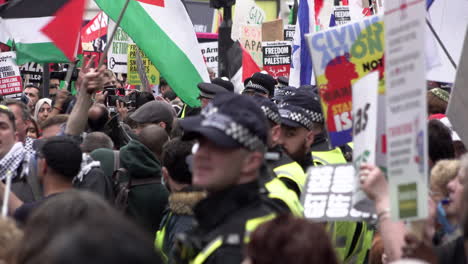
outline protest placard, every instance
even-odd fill
[[[232,24],[231,36],[232,40],[236,41],[241,39],[242,37],[243,26],[248,25],[261,25],[265,21],[266,15],[263,9],[258,6],[253,0],[243,0],[236,3],[234,16]]]
[[[241,32],[241,39],[240,43],[249,53],[258,66],[262,68],[263,64],[262,57],[262,30],[261,25],[243,25]]]
[[[427,181],[428,177],[427,136],[427,110],[424,45],[425,37],[425,18],[426,14],[424,1],[416,1],[411,5],[402,5],[397,1],[385,1],[385,51],[386,99],[387,145],[388,150],[387,157],[387,174],[390,188],[391,214],[393,219],[413,220],[427,217],[428,209],[428,190]]]
[[[31,83],[42,83],[43,71],[43,65],[39,63],[31,62],[30,62],[20,66],[19,69],[21,73],[22,76],[28,75],[28,82]]]
[[[339,165],[331,165],[314,167],[310,167],[307,173],[308,178],[305,188],[301,197],[301,202],[304,208],[304,217],[318,222],[337,221],[361,221],[366,219],[375,218],[375,215],[359,211],[353,208],[352,203],[353,192],[355,188],[354,171],[353,165],[349,164],[343,164]]]
[[[458,65],[454,87],[453,87],[447,111],[447,115],[454,129],[458,134],[465,146],[468,146],[468,122],[466,122],[466,117],[463,113],[468,113],[468,77],[466,73],[468,72],[468,27],[467,32],[465,37],[464,44],[460,61]]]
[[[207,67],[210,67],[215,73],[217,77],[218,75],[218,42],[214,41],[215,42],[207,42],[201,43],[199,44],[202,54],[204,57]]]
[[[353,164],[356,172],[355,179],[356,183],[360,182],[358,174],[361,164],[365,163],[376,164],[377,122],[378,97],[379,81],[379,72],[374,72],[367,75],[355,83],[352,88],[353,99],[352,103],[353,115]],[[357,188],[353,197],[353,205],[355,209],[367,212],[375,212],[374,204],[356,184]]]
[[[292,42],[294,38],[295,30],[295,25],[286,25],[284,28],[284,35],[283,37],[285,41],[290,41]]]
[[[291,50],[292,52],[291,42],[281,41],[263,42],[262,41],[263,61],[263,69],[266,71],[276,79],[281,76],[289,77],[291,60]]]
[[[136,44],[128,44],[128,64],[127,83],[133,85],[142,85],[141,80],[139,76],[138,71],[136,56],[137,48]],[[141,50],[142,60],[145,70],[146,76],[150,85],[155,85],[159,84],[159,73],[156,68],[149,59]]]
[[[334,12],[335,22],[337,26],[346,24],[350,22],[351,20],[350,10],[349,6],[335,6]]]
[[[352,92],[351,85],[373,71],[379,71],[379,89],[384,90],[383,60],[384,48],[384,40],[383,23],[377,15],[358,22],[354,22],[315,33],[306,35],[307,41],[312,58],[314,71],[316,78],[326,123],[326,127],[332,147],[341,146],[352,141]]]
[[[15,59],[16,61],[16,52],[4,52],[0,53],[0,94],[5,98],[17,98],[21,97],[22,89],[22,81],[19,68],[16,64]]]
[[[283,23],[282,19],[277,19],[277,20],[265,22],[262,25],[262,41],[280,41],[284,40]]]
[[[112,43],[108,43],[108,45],[111,45],[107,54],[108,68],[114,72],[119,73],[127,73],[127,57],[128,45],[133,43],[130,37],[119,27],[115,33],[114,39],[113,39]],[[109,20],[108,27],[108,34],[109,36],[117,24],[111,20]]]

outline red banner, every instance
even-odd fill
[[[108,18],[106,14],[101,11],[85,26],[82,28],[81,35],[81,41],[85,43],[87,42],[91,42],[107,34]]]

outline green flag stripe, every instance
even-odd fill
[[[153,63],[170,85],[173,90],[183,101],[191,106],[200,106],[198,99],[199,91],[196,85],[203,81],[202,78],[195,67],[186,55],[156,23],[146,12],[144,8],[136,1],[130,1],[126,13],[125,13],[120,26],[134,41],[143,51]],[[109,15],[109,17],[116,21],[124,4],[124,0],[111,1],[107,0],[96,0],[96,2],[101,9]]]
[[[21,43],[16,43],[13,45],[14,49],[17,53],[17,64],[20,65],[24,64],[28,62],[45,63],[50,63],[69,62],[68,58],[64,55],[62,51],[57,48],[53,43],[49,42],[45,42],[43,43],[33,43],[29,44]]]

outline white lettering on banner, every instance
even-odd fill
[[[16,52],[4,52],[0,54],[0,95],[4,96],[8,98],[17,98],[21,96],[22,89],[22,85],[20,73],[19,69],[14,60],[16,59]]]
[[[305,191],[302,196],[301,200],[303,204],[305,217],[317,221],[345,221],[349,220],[360,221],[365,217],[369,218],[372,215],[361,212],[359,214],[352,206],[352,198],[354,187],[354,169],[352,165],[336,165],[334,166],[327,166],[313,167],[309,168],[307,175],[308,175]]]

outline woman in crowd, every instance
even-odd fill
[[[34,114],[34,119],[40,124],[47,119],[49,115],[52,111],[52,100],[47,98],[42,98],[44,99],[40,99],[36,104]]]

